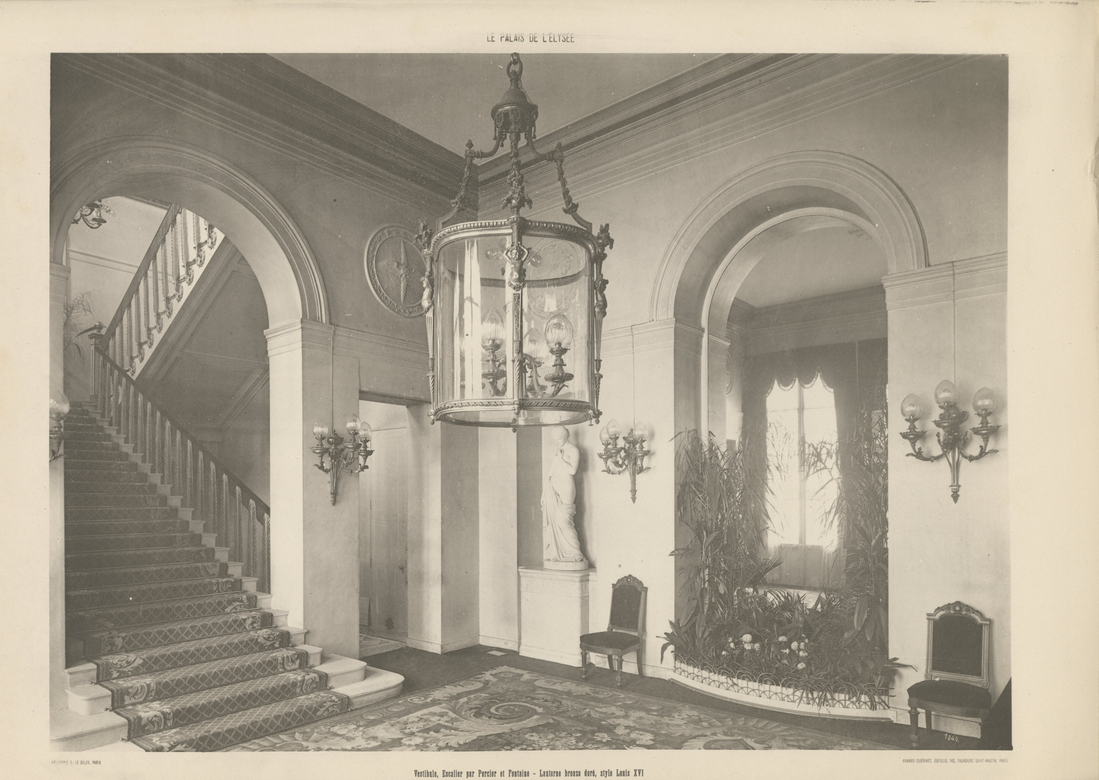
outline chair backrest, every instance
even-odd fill
[[[633,633],[641,636],[644,630],[644,619],[647,595],[647,588],[635,577],[631,575],[625,575],[612,586],[611,609],[608,631],[623,631]]]
[[[928,615],[928,634],[926,679],[954,680],[973,684],[985,688],[989,688],[989,671],[988,666],[990,623],[979,611],[961,602],[954,602],[943,606]]]

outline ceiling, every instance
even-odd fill
[[[461,155],[469,139],[479,151],[491,149],[493,128],[489,113],[510,85],[505,72],[511,53],[490,54],[281,54],[273,56],[286,64],[454,152]],[[712,59],[713,54],[522,54],[522,84],[530,100],[539,107],[538,135],[545,135]]]
[[[882,276],[888,271],[884,252],[874,239],[859,228],[851,225],[844,225],[794,231],[788,238],[774,243],[763,253],[736,292],[737,298],[757,308],[802,300],[818,296],[880,285]]]

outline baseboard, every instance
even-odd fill
[[[506,639],[481,635],[478,644],[513,651],[518,651],[520,644],[518,640]]]

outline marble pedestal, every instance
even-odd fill
[[[581,661],[579,638],[582,634],[589,633],[589,586],[595,575],[595,570],[556,570],[519,566],[520,584],[520,655],[580,667]]]

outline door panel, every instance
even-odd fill
[[[360,547],[360,571],[362,592],[369,600],[369,625],[374,632],[405,636],[407,632],[407,458],[408,451],[407,428],[374,430],[372,447],[377,453],[371,458],[369,471],[364,472],[363,499],[363,535],[366,544]]]

